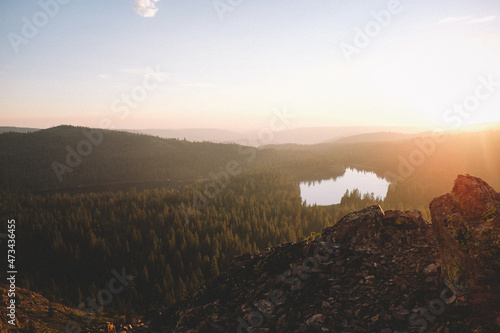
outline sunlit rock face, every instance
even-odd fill
[[[500,195],[494,189],[481,179],[468,175],[460,175],[455,181],[454,187],[450,193],[434,199],[430,204],[433,231],[436,238],[442,260],[442,273],[448,285],[456,291],[467,290],[471,295],[471,303],[476,299],[478,306],[482,308],[497,305],[500,297],[499,288],[500,284]]]

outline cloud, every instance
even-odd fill
[[[180,85],[184,87],[197,88],[217,88],[218,86],[213,84],[201,82],[189,82],[187,83],[181,83]]]
[[[468,20],[473,16],[468,16],[464,17],[448,17],[443,19],[439,21],[439,24],[443,24],[454,23],[462,21]]]
[[[158,66],[157,65],[156,69],[150,68],[152,67],[140,68],[128,68],[120,69],[119,72],[129,74],[143,76],[150,76],[156,79],[161,81],[166,80],[168,76],[168,72],[162,72]]]
[[[128,68],[120,69],[119,71],[123,73],[138,75],[144,75],[152,71],[152,69],[148,67],[146,68]]]
[[[495,16],[486,16],[486,17],[475,19],[470,22],[471,24],[480,23],[488,22],[496,20],[498,18]]]
[[[472,16],[466,16],[462,17],[448,17],[440,20],[438,24],[448,24],[453,23],[464,22],[470,24],[482,23],[496,20],[498,18],[495,16],[488,16],[479,18],[475,18]]]
[[[107,80],[111,77],[109,75],[105,74],[99,74],[99,78],[104,79],[102,80]]]
[[[135,4],[134,11],[139,15],[143,17],[154,17],[158,11],[158,7],[156,7],[156,3],[160,0],[134,0]]]

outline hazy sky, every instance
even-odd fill
[[[286,109],[295,116],[288,126],[397,125],[443,127],[500,119],[500,82],[500,48],[500,4],[498,0],[434,0],[430,1],[316,0],[105,0],[3,0],[0,4],[0,126],[51,127],[62,123],[98,127],[105,118],[117,128],[196,128],[201,127],[239,129],[267,126],[274,115],[273,109]]]

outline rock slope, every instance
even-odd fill
[[[456,309],[445,314],[451,304],[457,303],[456,297],[446,287],[439,274],[440,265],[431,228],[422,218],[419,212],[384,211],[378,206],[372,206],[361,211],[349,214],[332,227],[325,229],[320,237],[314,240],[285,244],[254,254],[247,254],[237,258],[229,270],[207,284],[203,290],[186,302],[151,318],[151,331],[166,332],[323,332],[422,332],[427,329],[437,332],[446,328],[458,333],[465,324],[461,318],[464,304],[460,303]],[[429,308],[432,302],[436,303],[444,309]]]
[[[191,333],[214,332],[364,332],[387,333],[430,332],[500,332],[500,316],[497,305],[499,273],[498,258],[498,223],[499,195],[482,180],[468,176],[459,176],[451,193],[433,200],[430,206],[434,225],[423,220],[419,211],[385,211],[379,206],[373,206],[347,215],[331,227],[324,229],[321,235],[313,240],[283,244],[254,254],[246,254],[236,258],[228,271],[207,283],[204,288],[184,302],[171,307],[160,313],[153,312],[146,316],[144,326],[137,329],[118,327],[118,331],[151,332],[187,332]]]

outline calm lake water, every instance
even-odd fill
[[[383,178],[379,178],[374,172],[366,172],[348,168],[343,176],[336,179],[332,179],[312,182],[304,182],[300,183],[300,188],[302,200],[307,202],[308,205],[330,205],[340,203],[342,197],[347,190],[351,191],[357,188],[361,194],[372,193],[377,197],[385,198],[388,191],[389,182]]]

